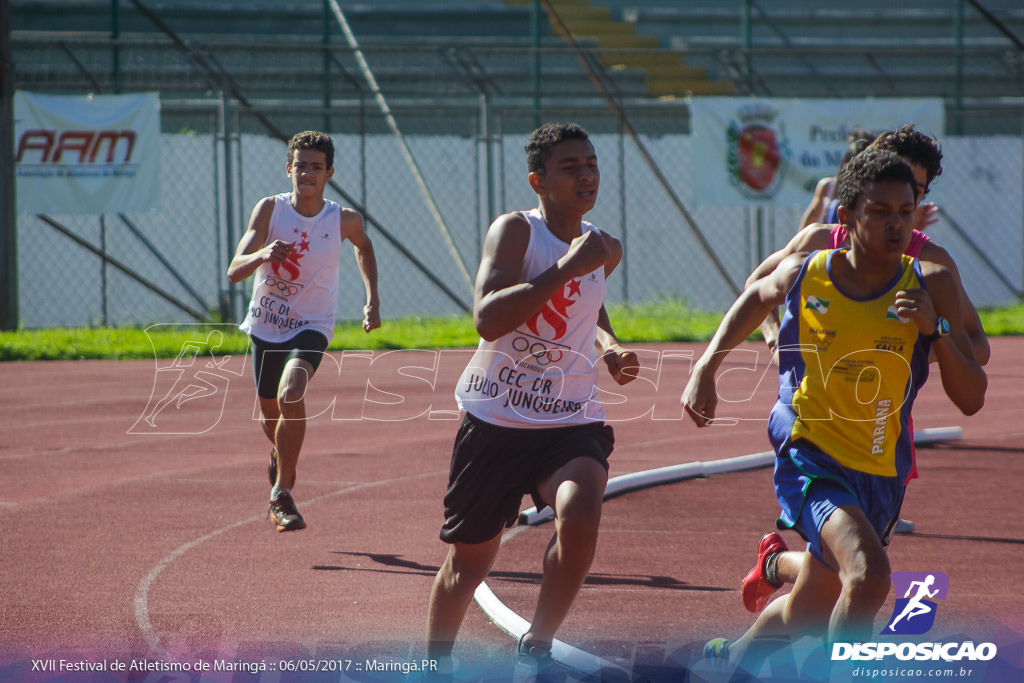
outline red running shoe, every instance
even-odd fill
[[[762,611],[767,604],[772,593],[781,588],[782,584],[775,585],[769,582],[765,574],[765,565],[769,556],[776,553],[787,551],[788,547],[780,534],[772,532],[762,537],[759,543],[757,562],[754,568],[746,575],[741,584],[741,595],[744,605],[748,611],[755,613]]]

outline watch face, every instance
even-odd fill
[[[950,330],[950,325],[948,320],[940,316],[937,320],[937,332],[941,335],[945,335],[949,334]]]

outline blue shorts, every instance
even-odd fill
[[[848,505],[855,505],[865,513],[883,546],[888,545],[903,502],[906,486],[899,478],[868,474],[844,467],[806,440],[786,443],[777,455],[773,482],[782,513],[776,523],[779,529],[793,528],[807,541],[809,552],[829,567],[822,555],[820,534],[822,527],[836,509]]]

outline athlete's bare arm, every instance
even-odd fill
[[[682,402],[686,411],[699,428],[706,426],[714,417],[717,406],[717,392],[715,386],[715,374],[729,351],[749,336],[765,318],[769,312],[781,305],[794,282],[807,255],[802,253],[796,253],[788,256],[768,275],[750,284],[740,295],[725,315],[708,347],[696,363],[682,396]]]
[[[269,233],[269,225],[274,206],[274,198],[268,197],[261,200],[254,208],[246,231],[240,241],[235,254],[228,268],[227,274],[230,282],[235,283],[240,282],[251,276],[263,262],[284,262],[296,248],[293,243],[277,240],[269,244],[266,243]]]
[[[805,210],[802,216],[799,228],[802,229],[810,225],[821,222],[825,217],[829,198],[836,179],[833,177],[827,177],[819,180],[816,186],[811,202]]]
[[[950,334],[932,343],[945,393],[964,414],[972,415],[982,408],[987,387],[987,376],[975,359],[971,343],[963,327],[959,288],[953,274],[946,268],[935,263],[922,261],[921,267],[925,288],[897,292],[896,305],[898,314],[915,322],[922,334],[931,335],[937,328],[937,318],[942,315],[950,324]]]
[[[529,222],[521,213],[511,213],[500,216],[488,230],[475,285],[474,308],[475,327],[483,339],[490,341],[516,329],[530,318],[570,280],[607,265],[613,256],[613,248],[601,233],[588,231],[573,240],[567,253],[548,269],[528,282],[521,282],[521,272],[530,234]]]
[[[932,242],[928,242],[923,246],[920,256],[921,261],[929,261],[943,266],[951,272],[956,282],[960,297],[960,304],[963,326],[972,346],[975,358],[980,365],[986,365],[990,357],[990,346],[977,311],[964,289],[957,266],[947,250]]]
[[[612,378],[620,385],[625,385],[636,378],[640,366],[636,352],[623,348],[614,332],[605,306],[602,304],[598,314],[597,327],[597,334],[595,342],[598,356],[603,359]],[[601,230],[601,234],[609,248],[609,254],[608,259],[605,263],[605,278],[609,277],[621,261],[623,254],[622,242]]]
[[[358,267],[363,280],[366,293],[366,303],[363,308],[364,315],[363,326],[364,331],[368,332],[381,326],[380,305],[378,290],[378,273],[376,257],[372,241],[365,230],[362,216],[359,212],[349,209],[343,208],[341,212],[341,235],[343,240],[347,239],[352,243]]]
[[[621,242],[616,238],[602,230],[601,234],[609,248],[609,254],[605,264],[605,278],[609,277],[621,261],[623,254],[623,248]]]
[[[773,273],[782,261],[792,254],[806,254],[819,249],[827,249],[831,244],[831,225],[817,223],[808,226],[797,233],[785,247],[767,257],[751,274],[747,279],[744,287],[749,287],[756,282]],[[771,309],[766,316],[760,327],[762,333],[773,355],[776,353],[779,330],[779,319],[777,309]]]
[[[604,361],[613,380],[620,385],[624,385],[634,380],[637,376],[639,369],[639,361],[636,353],[623,347],[612,329],[611,321],[603,304],[598,314],[596,344],[598,356]]]

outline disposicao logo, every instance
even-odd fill
[[[893,611],[880,635],[919,635],[928,632],[934,625],[939,601],[944,601],[948,595],[949,579],[944,572],[895,572],[891,575],[897,598]],[[880,660],[893,655],[900,660],[985,661],[993,659],[998,651],[993,643],[976,643],[967,642],[903,642],[833,643],[831,660]]]
[[[897,597],[895,607],[886,627],[882,630],[882,634],[921,635],[930,630],[934,624],[938,604],[936,600],[945,600],[948,592],[949,582],[948,576],[941,572],[893,572],[892,579]]]

